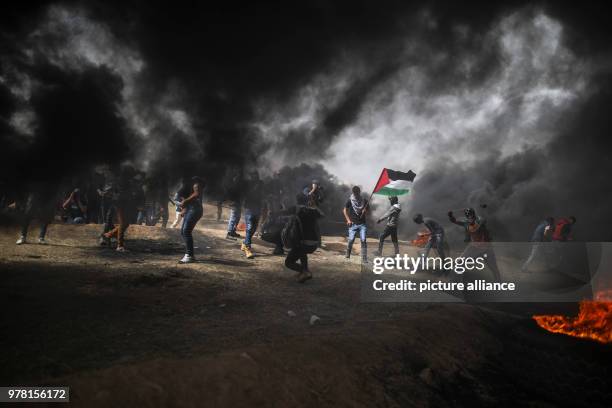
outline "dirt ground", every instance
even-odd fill
[[[326,237],[324,248],[311,256],[310,265],[315,278],[299,285],[269,244],[255,240],[255,260],[245,260],[238,243],[224,239],[224,224],[205,217],[194,234],[198,263],[186,265],[176,264],[184,252],[178,229],[130,226],[126,254],[96,245],[100,225],[50,225],[47,246],[32,244],[15,246],[16,229],[6,227],[0,231],[1,314],[0,325],[0,385],[69,385],[73,405],[90,407],[223,406],[564,406],[608,406],[612,398],[611,347],[544,332],[534,324],[527,309],[500,306],[493,308],[455,304],[360,303],[358,262],[344,260],[342,238]],[[311,325],[312,315],[319,318]],[[31,238],[38,232],[33,226]]]

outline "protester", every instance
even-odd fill
[[[416,214],[413,219],[414,222],[420,225],[423,224],[428,230],[430,234],[428,241],[424,249],[424,257],[427,259],[431,248],[435,248],[440,258],[445,259],[446,257],[444,251],[444,230],[442,226],[435,220],[431,218],[424,218],[422,214]]]
[[[242,237],[235,231],[238,225],[241,217],[241,204],[243,192],[243,181],[242,170],[238,168],[234,168],[227,173],[224,183],[225,194],[230,204],[230,216],[228,222],[226,239],[235,240]]]
[[[541,243],[545,241],[549,236],[552,228],[554,224],[554,217],[548,217],[538,224],[533,233],[530,241],[531,243],[531,250],[529,256],[522,266],[521,269],[522,272],[528,272],[528,267],[534,260],[539,252],[541,247]]]
[[[246,225],[245,238],[241,246],[242,251],[243,251],[248,259],[253,259],[254,255],[251,248],[252,238],[257,228],[263,212],[268,210],[261,195],[262,194],[263,186],[261,181],[257,172],[256,171],[251,174],[246,186],[245,196],[244,200],[245,220]]]
[[[303,283],[312,278],[312,274],[308,266],[308,255],[316,250],[321,245],[321,237],[318,225],[318,219],[322,217],[322,213],[318,208],[314,208],[305,205],[304,194],[298,194],[297,199],[297,204],[293,209],[289,209],[288,212],[293,212],[293,218],[289,220],[283,231],[284,242],[290,249],[285,260],[285,266],[290,269],[298,272],[297,281]]]
[[[491,237],[484,218],[478,216],[473,208],[464,209],[465,219],[460,221],[455,218],[452,211],[448,212],[449,221],[464,228],[466,235],[470,242],[463,252],[459,257],[466,258],[474,258],[482,257],[492,273],[495,281],[500,282],[501,278],[500,272],[496,260],[495,253],[490,245]]]
[[[175,193],[173,199],[175,206],[175,219],[173,223],[171,224],[171,228],[176,228],[179,223],[183,220],[183,216],[179,203],[185,198],[181,196],[181,192],[182,188],[178,188],[180,189]]]
[[[132,209],[131,207],[134,203],[136,189],[133,182],[134,168],[127,166],[121,170],[120,178],[113,184],[112,197],[112,211],[109,211],[107,221],[105,224],[105,229],[110,228],[107,232],[103,233],[104,242],[108,244],[113,237],[117,240],[117,244],[116,251],[121,252],[125,252],[125,234],[129,226],[129,218]],[[117,224],[112,227],[112,217],[113,214],[117,217]]]
[[[323,189],[320,185],[319,180],[313,179],[311,185],[303,188],[303,193],[306,198],[307,203],[308,207],[317,208],[320,206],[323,201]]]
[[[394,246],[395,254],[399,254],[399,248],[397,234],[398,222],[401,209],[397,196],[390,196],[389,200],[391,207],[386,211],[384,215],[377,220],[377,223],[387,220],[385,228],[379,239],[379,244],[378,251],[374,254],[377,256],[383,256],[383,248],[386,237],[391,236],[391,239]]]
[[[66,222],[69,224],[82,224],[86,223],[87,206],[86,202],[79,189],[75,188],[68,196],[61,206],[66,213]]]
[[[185,244],[186,252],[184,256],[179,262],[183,264],[195,262],[193,239],[192,232],[198,222],[203,215],[202,194],[204,186],[203,180],[198,177],[193,177],[192,180],[193,184],[190,193],[183,193],[187,197],[180,202],[179,206],[181,209],[184,218],[181,230],[181,234]]]
[[[350,258],[351,253],[356,234],[359,233],[361,244],[361,257],[363,263],[367,263],[367,247],[366,236],[367,232],[366,221],[366,216],[369,204],[367,199],[362,197],[360,188],[357,186],[353,186],[351,197],[347,200],[343,209],[343,213],[348,227],[348,243],[345,258]]]
[[[56,203],[53,199],[53,194],[46,188],[41,185],[37,187],[27,195],[21,226],[21,233],[19,238],[16,242],[17,246],[27,243],[28,230],[32,220],[37,219],[40,223],[40,230],[38,238],[38,243],[43,245],[46,244],[45,236],[46,236],[48,224],[50,224],[53,218]]]
[[[552,240],[558,242],[563,242],[573,240],[572,231],[573,227],[576,222],[576,218],[573,216],[565,218],[560,218],[555,225],[554,230],[552,236]]]

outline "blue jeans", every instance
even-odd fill
[[[194,207],[189,207],[184,215],[184,220],[181,229],[181,234],[185,243],[186,250],[186,254],[190,256],[194,256],[194,249],[192,233],[193,230],[203,214],[203,208],[200,206],[192,206]]]
[[[425,249],[424,254],[425,258],[428,258],[429,253],[431,248],[435,248],[440,256],[443,260],[446,258],[443,247],[444,241],[444,234],[432,234],[424,248]]]
[[[227,231],[230,232],[235,232],[237,225],[239,222],[241,215],[241,209],[240,204],[234,204],[231,206],[231,210]]]
[[[352,224],[348,229],[348,238],[349,242],[353,242],[357,233],[358,232],[359,232],[359,236],[362,243],[366,242],[366,238],[367,228],[365,223],[363,224]]]
[[[260,216],[260,212],[255,212],[249,209],[245,209],[245,217],[246,229],[245,234],[244,245],[250,247],[252,238],[258,226]]]

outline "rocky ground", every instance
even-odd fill
[[[130,251],[124,254],[96,245],[99,226],[51,225],[47,245],[15,245],[16,229],[7,227],[0,231],[0,334],[0,385],[70,385],[73,405],[90,407],[103,406],[404,406],[609,406],[612,356],[609,346],[544,332],[531,320],[529,308],[509,306],[488,307],[453,304],[360,303],[359,264],[344,260],[342,238],[327,237],[324,248],[310,258],[315,278],[303,285],[294,281],[294,274],[283,267],[283,258],[271,255],[272,246],[255,241],[256,259],[245,260],[236,242],[224,240],[223,224],[206,218],[195,233],[199,263],[178,266],[183,251],[178,230],[130,226],[127,245]]]

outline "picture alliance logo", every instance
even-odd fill
[[[471,271],[475,270],[480,271],[486,267],[486,261],[487,255],[486,253],[479,257],[458,257],[454,258],[450,257],[443,258],[435,257],[437,258],[429,257],[427,258],[423,255],[416,257],[409,256],[406,254],[402,255],[398,254],[394,257],[378,257],[374,258],[372,271],[376,274],[381,274],[386,271],[397,270],[407,271],[412,275],[419,271],[452,271],[458,274],[462,274],[467,271]]]

